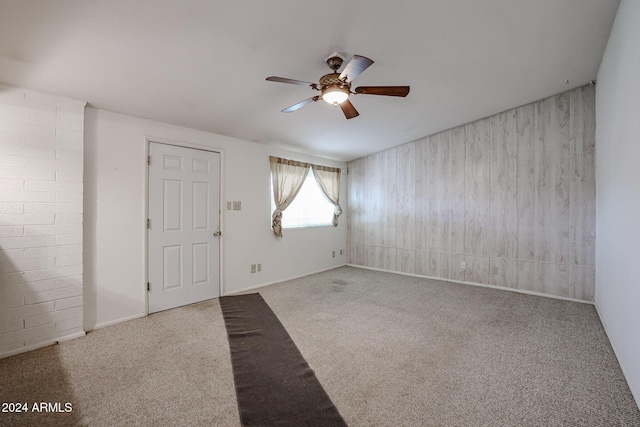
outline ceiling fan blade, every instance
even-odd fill
[[[281,111],[285,113],[289,113],[297,110],[309,104],[318,100],[320,96],[314,96],[291,106],[285,109],[281,110]]]
[[[339,78],[347,82],[351,82],[357,77],[365,70],[375,62],[368,58],[358,55],[354,55],[350,61],[340,75]]]
[[[339,104],[346,118],[349,119],[353,118],[358,116],[359,114],[349,99],[348,99],[343,102]]]
[[[275,76],[271,76],[266,78],[267,81],[279,82],[284,83],[294,84],[306,86],[315,87],[316,85],[317,84],[313,83],[297,80],[285,78]]]
[[[363,94],[378,95],[389,96],[406,97],[410,90],[410,86],[363,86],[355,89],[355,92],[359,94]]]

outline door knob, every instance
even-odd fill
[[[222,232],[220,231],[214,231],[213,234],[215,237],[221,236],[222,234]]]

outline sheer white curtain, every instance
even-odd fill
[[[271,167],[274,199],[276,207],[272,215],[272,227],[275,234],[280,237],[282,236],[282,225],[281,223],[283,212],[292,202],[300,190],[304,182],[310,168],[310,164],[270,156],[269,158]]]
[[[332,224],[337,228],[338,222],[338,218],[341,214],[342,210],[339,204],[340,178],[340,169],[327,167],[324,166],[312,165],[312,170],[315,178],[324,195],[335,207]]]

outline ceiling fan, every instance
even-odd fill
[[[362,94],[406,97],[410,90],[410,86],[363,86],[355,88],[355,91],[351,91],[351,85],[354,79],[375,62],[371,59],[355,54],[341,73],[336,72],[342,66],[343,60],[339,55],[335,54],[326,59],[327,64],[333,72],[320,77],[319,83],[315,83],[273,76],[266,78],[270,81],[308,86],[321,93],[282,110],[282,112],[289,113],[297,110],[304,106],[321,99],[335,106],[339,105],[347,119],[356,118],[359,114],[349,99],[350,95]]]

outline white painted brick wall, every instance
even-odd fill
[[[84,112],[85,103],[78,101],[0,84],[0,357],[47,345],[57,340],[82,335],[83,308],[82,247]]]

